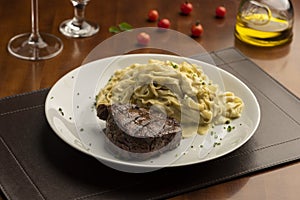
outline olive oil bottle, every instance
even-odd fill
[[[254,1],[250,0],[247,1],[243,0],[240,5],[239,11],[236,18],[235,35],[238,39],[246,43],[257,46],[270,47],[281,45],[286,43],[292,40],[293,32],[292,30],[293,26],[293,8],[291,3],[287,0],[283,4],[283,0],[270,0]]]

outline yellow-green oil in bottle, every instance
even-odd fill
[[[235,30],[235,36],[240,40],[247,43],[252,45],[259,46],[269,47],[281,45],[291,41],[293,33],[292,32],[292,27],[291,22],[286,20],[277,18],[264,14],[255,13],[250,15],[246,16],[237,15],[237,20]]]

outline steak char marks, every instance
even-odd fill
[[[100,119],[106,120],[106,128],[104,132],[107,138],[108,148],[118,157],[128,160],[145,160],[155,156],[157,156],[166,151],[176,148],[180,143],[182,132],[180,125],[175,119],[166,116],[166,114],[153,109],[145,109],[133,104],[114,104],[110,106],[101,105],[97,107],[97,114]]]

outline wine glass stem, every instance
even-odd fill
[[[85,10],[86,4],[84,3],[79,3],[75,5],[74,6],[74,13],[73,24],[76,26],[80,27],[84,21],[85,19]]]
[[[41,39],[41,37],[39,33],[38,18],[38,0],[31,0],[31,15],[32,31],[29,39],[29,43],[38,43]]]

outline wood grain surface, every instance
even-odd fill
[[[272,48],[260,48],[247,45],[235,39],[234,34],[235,18],[240,0],[191,0],[194,6],[193,12],[187,16],[180,15],[179,7],[183,0],[122,0],[106,1],[94,0],[90,1],[86,9],[86,18],[99,24],[101,30],[95,35],[88,38],[74,39],[63,36],[58,29],[60,22],[73,16],[73,9],[69,0],[39,0],[39,17],[40,31],[54,34],[62,39],[64,46],[63,51],[57,56],[51,59],[42,61],[27,61],[16,58],[8,53],[7,46],[9,39],[20,33],[31,31],[30,16],[30,0],[1,0],[0,15],[0,97],[4,97],[17,94],[50,87],[66,73],[80,66],[90,51],[100,43],[113,36],[108,30],[110,26],[116,25],[121,22],[129,22],[134,28],[149,27],[156,27],[156,23],[147,22],[147,11],[153,8],[159,10],[161,18],[170,18],[172,29],[190,36],[190,28],[193,23],[200,21],[204,29],[202,37],[194,39],[208,51],[213,51],[228,47],[235,46],[264,70],[296,95],[300,97],[300,13],[300,1],[293,1],[295,14],[294,35],[292,42],[285,45]],[[267,199],[271,200],[292,199],[298,199],[300,184],[300,162],[278,167],[274,169],[251,175],[211,187],[174,197],[172,200],[207,199],[237,199]],[[225,19],[215,19],[215,8],[219,5],[223,5],[228,9]]]

